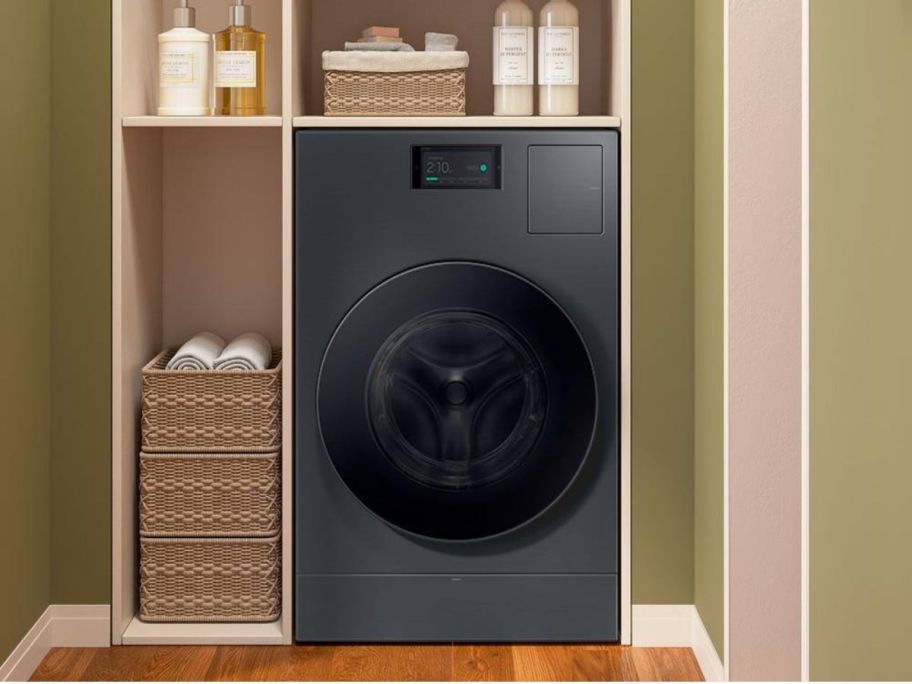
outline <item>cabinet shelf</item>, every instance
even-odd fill
[[[612,116],[545,117],[541,116],[521,117],[481,116],[452,117],[346,117],[300,116],[293,119],[294,126],[298,128],[605,128],[621,128],[621,118]]]
[[[207,116],[171,116],[167,117],[155,116],[129,116],[122,118],[122,126],[126,128],[144,127],[149,128],[205,127],[222,128],[232,128],[249,127],[253,128],[268,127],[281,127],[283,123],[282,116],[233,117]]]
[[[241,624],[199,623],[164,624],[143,622],[135,617],[129,624],[123,634],[123,645],[280,645],[285,643],[281,622]]]

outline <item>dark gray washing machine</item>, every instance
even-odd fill
[[[301,130],[296,132],[295,357],[295,634],[301,642],[481,642],[616,641],[619,637],[619,139],[616,131],[423,130]]]

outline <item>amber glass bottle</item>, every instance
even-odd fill
[[[228,28],[215,35],[215,110],[218,115],[241,116],[254,116],[266,114],[266,93],[265,34],[251,28],[252,8],[240,0],[230,7]]]

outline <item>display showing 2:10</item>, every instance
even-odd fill
[[[452,170],[451,164],[447,161],[443,160],[430,160],[426,162],[426,174],[437,175],[448,175]]]

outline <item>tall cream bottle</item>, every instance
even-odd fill
[[[210,34],[195,29],[195,9],[188,6],[188,0],[182,0],[174,12],[174,27],[158,36],[159,50],[159,100],[157,112],[159,116],[205,116],[210,114],[210,60],[212,40]]]
[[[579,114],[579,16],[577,8],[567,0],[550,0],[540,11],[539,40],[539,114],[545,116],[575,116]]]
[[[521,0],[505,0],[495,9],[493,45],[494,114],[500,116],[531,116],[534,112],[534,16],[532,10]]]

